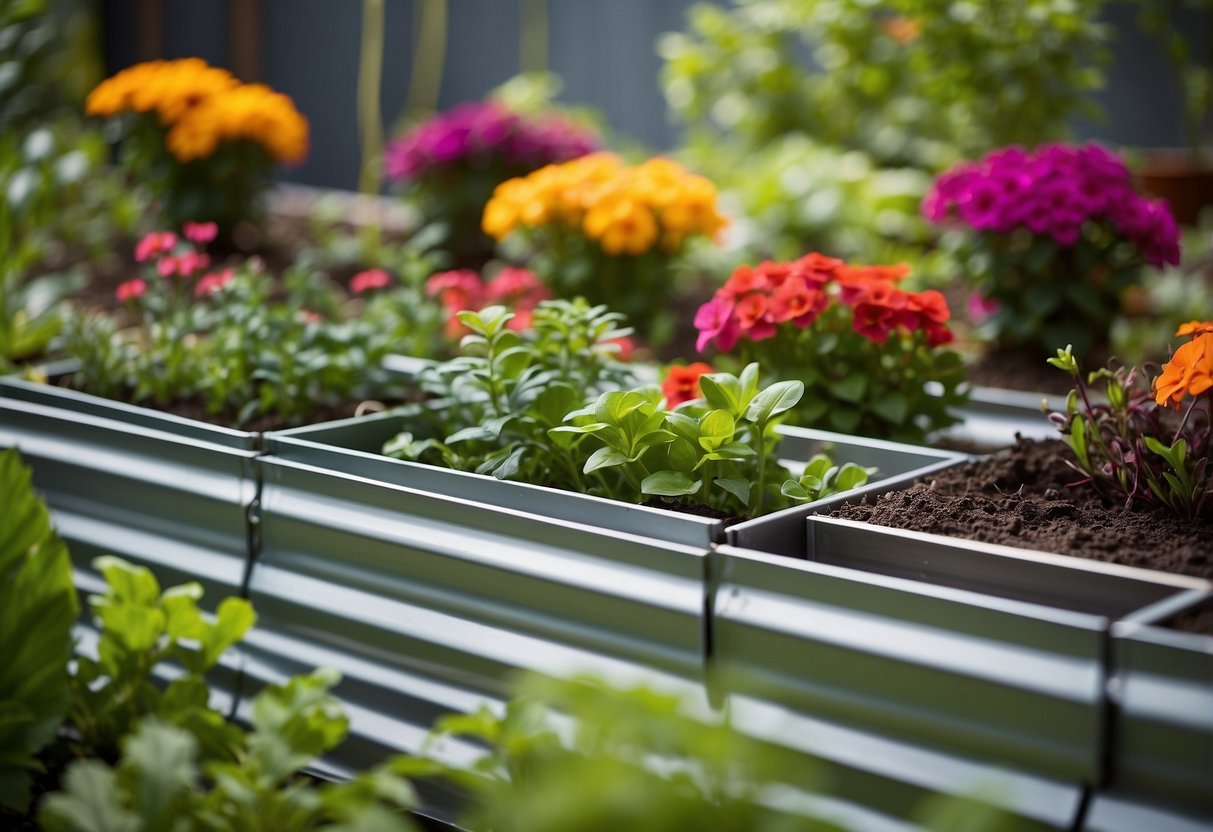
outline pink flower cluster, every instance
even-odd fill
[[[462,163],[480,166],[495,162],[524,173],[546,165],[579,157],[597,149],[596,139],[591,132],[564,119],[554,116],[535,118],[519,115],[498,102],[487,101],[462,104],[436,116],[387,146],[385,150],[385,172],[388,180],[408,180],[418,178],[435,170]]]
[[[477,310],[496,304],[507,306],[515,312],[515,316],[508,324],[509,328],[520,331],[529,328],[534,308],[543,300],[550,298],[550,291],[534,273],[524,268],[506,267],[485,283],[475,270],[465,269],[436,273],[426,281],[426,293],[438,297],[447,313],[447,334],[454,338],[468,331],[457,318],[458,311]]]
[[[1059,246],[1072,247],[1078,243],[1085,221],[1106,221],[1137,247],[1145,261],[1157,267],[1180,262],[1179,232],[1165,200],[1149,200],[1135,192],[1129,171],[1119,157],[1096,144],[1077,146],[1052,144],[1031,153],[1015,146],[992,152],[977,163],[962,163],[939,177],[922,204],[923,215],[933,223],[943,223],[954,216],[975,230],[1005,234],[1022,227],[1037,235],[1049,235]]]
[[[922,331],[930,347],[949,343],[954,336],[946,324],[951,314],[943,295],[937,291],[905,292],[893,284],[909,273],[909,266],[848,266],[844,261],[814,252],[791,262],[764,262],[754,267],[741,265],[710,301],[700,307],[693,322],[699,333],[696,347],[701,352],[714,341],[718,349],[729,353],[742,337],[756,342],[774,337],[781,326],[788,323],[799,329],[807,329],[834,303],[850,308],[852,329],[869,340],[883,345],[894,331]]]
[[[181,245],[178,235],[172,231],[154,231],[142,238],[136,246],[134,254],[136,261],[142,263],[155,260],[155,271],[163,278],[177,277],[191,279],[208,268],[212,258],[202,249],[216,238],[218,229],[215,223],[203,223],[185,222],[181,233],[193,246],[189,247]],[[194,285],[194,294],[198,297],[215,292],[227,285],[234,277],[235,269],[228,268],[203,274]],[[147,281],[137,277],[122,283],[115,289],[115,296],[121,303],[141,298],[149,287]]]

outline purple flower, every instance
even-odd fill
[[[936,224],[957,220],[975,230],[1007,234],[1024,227],[1034,235],[1049,236],[1062,248],[1078,245],[1087,221],[1107,224],[1134,245],[1145,261],[1157,266],[1179,262],[1179,232],[1165,202],[1146,200],[1135,192],[1127,166],[1114,154],[1097,144],[1078,146],[1051,143],[1030,153],[1016,146],[992,152],[977,163],[961,163],[939,177],[921,205],[924,217]]]

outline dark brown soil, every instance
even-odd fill
[[[968,368],[967,379],[972,384],[981,386],[1062,395],[1067,394],[1074,386],[1070,376],[1048,364],[1047,360],[1053,353],[1001,350],[993,347],[985,352],[975,364]],[[1098,362],[1083,360],[1083,367],[1098,367]]]
[[[726,526],[749,519],[745,517],[730,515],[725,511],[704,505],[687,503],[672,499],[661,497],[653,497],[644,501],[641,505],[652,508],[667,510],[725,521]]]
[[[1213,636],[1213,603],[1184,612],[1167,623],[1173,628],[1186,632],[1205,634]]]
[[[1107,505],[1090,489],[1069,487],[1079,476],[1062,462],[1069,450],[1059,441],[1035,442],[1018,438],[1015,446],[987,459],[946,470],[899,491],[890,492],[872,501],[842,506],[833,516],[930,533],[941,534],[1213,579],[1213,517],[1185,520],[1155,509],[1125,510],[1122,505]]]

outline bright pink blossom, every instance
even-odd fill
[[[144,262],[158,255],[171,251],[177,242],[177,236],[173,231],[150,232],[140,240],[135,249],[135,258],[137,262]]]
[[[732,316],[734,304],[730,298],[718,295],[699,308],[694,319],[694,325],[699,332],[695,348],[701,353],[714,338],[720,350],[727,352],[735,345],[740,333],[740,323]]]
[[[361,294],[370,290],[383,288],[391,283],[391,276],[383,269],[371,269],[359,272],[352,277],[350,283],[350,290],[355,294]]]
[[[216,272],[207,274],[200,279],[196,285],[194,291],[195,296],[200,297],[211,294],[221,289],[229,284],[234,277],[235,269],[229,268]]]
[[[142,278],[135,278],[119,284],[115,291],[115,296],[118,301],[124,302],[142,297],[145,293],[147,289],[147,284]]]
[[[216,223],[212,222],[192,222],[186,221],[183,226],[183,232],[186,239],[198,244],[203,244],[211,242],[216,238],[218,231],[218,227]]]

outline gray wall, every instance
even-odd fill
[[[691,0],[548,0],[550,21],[549,66],[566,81],[561,100],[598,107],[614,130],[659,150],[674,145],[678,138],[668,121],[658,79],[661,62],[654,47],[660,33],[681,29]],[[323,186],[354,188],[359,154],[355,106],[361,7],[359,0],[261,0],[261,80],[290,95],[312,124],[312,151],[306,164],[283,172],[284,179]],[[1134,28],[1132,10],[1116,5],[1106,16],[1119,33],[1106,89],[1098,98],[1108,114],[1105,123],[1075,125],[1079,136],[1139,147],[1182,144],[1177,94],[1163,56]],[[518,71],[520,14],[518,0],[449,0],[449,33],[439,107],[479,98]],[[164,57],[200,56],[218,65],[227,65],[228,0],[164,0]],[[413,0],[387,0],[382,106],[386,120],[393,120],[404,107],[410,74],[413,21]],[[137,0],[106,0],[106,66],[113,71],[139,60],[135,33]],[[1213,17],[1183,14],[1177,21],[1208,53]]]

